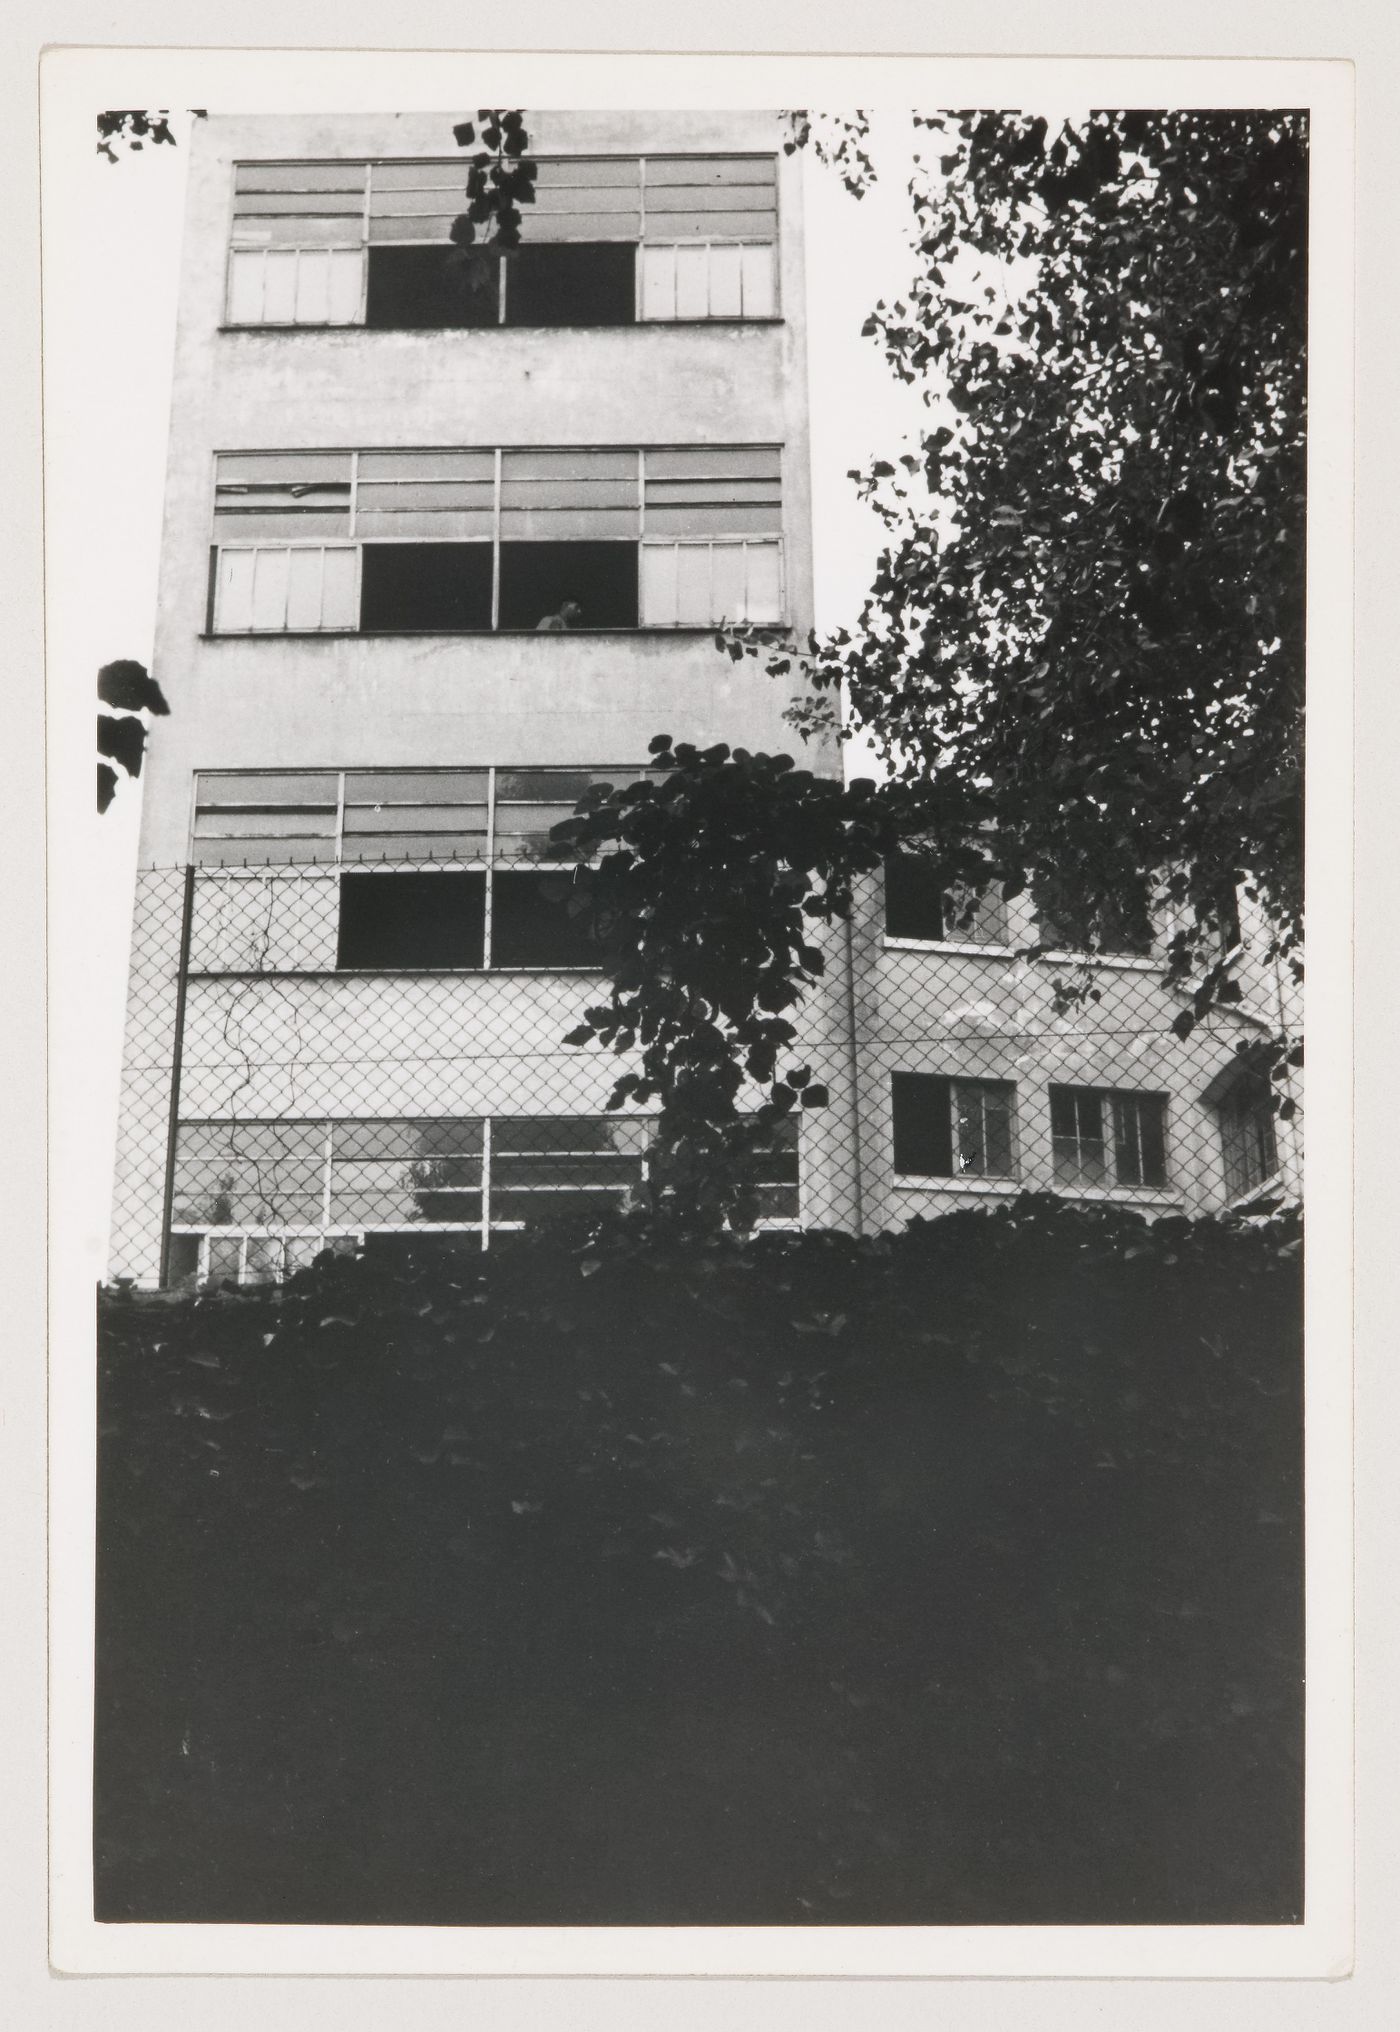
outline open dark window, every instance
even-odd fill
[[[917,1073],[892,1074],[893,1167],[897,1174],[917,1176],[1013,1178],[1016,1174],[1014,1143],[1015,1086],[1010,1082],[963,1080]]]
[[[505,324],[521,326],[611,326],[632,324],[636,318],[635,245],[611,242],[566,242],[523,246],[511,252],[505,260]]]
[[[368,275],[365,326],[380,329],[446,329],[494,326],[499,322],[500,258],[490,249],[462,249],[450,244],[372,246],[368,252]]]
[[[998,888],[988,888],[979,896],[966,884],[948,883],[937,859],[913,850],[890,855],[884,866],[886,936],[893,938],[991,945],[1005,944],[1007,937],[1006,904]]]
[[[582,629],[636,628],[638,616],[638,563],[636,542],[582,540],[574,541],[502,541],[500,548],[499,627],[506,630],[537,630],[542,622],[556,620],[568,602],[577,610],[567,624]]]
[[[362,631],[467,631],[491,629],[492,552],[490,543],[368,543],[363,546],[360,625]]]
[[[941,867],[935,858],[914,853],[897,853],[887,858],[884,869],[886,932],[891,937],[931,940],[940,940],[945,936],[944,885]]]
[[[337,966],[342,969],[374,971],[456,969],[481,969],[484,960],[485,876],[481,871],[446,870],[419,872],[354,872],[341,875]]]
[[[596,932],[591,910],[570,912],[570,903],[578,894],[567,871],[496,869],[493,880],[492,909],[492,964],[494,968],[603,969],[610,947]]]

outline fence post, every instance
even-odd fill
[[[159,1284],[162,1289],[168,1285],[176,1150],[178,1130],[185,1011],[196,869],[192,863],[184,869],[184,888],[172,1051],[170,1096],[160,1250]]]

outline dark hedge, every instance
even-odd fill
[[[281,1292],[152,1301],[104,1293],[100,1306],[96,1904],[102,1920],[581,1924],[1291,1922],[1301,1909],[1302,1581],[1300,1282],[1296,1233],[1089,1213],[1031,1199],[865,1241],[814,1233],[681,1248],[621,1231],[600,1242],[549,1234],[478,1255],[400,1263],[327,1257]]]

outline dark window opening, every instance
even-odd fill
[[[953,1175],[951,1119],[951,1081],[943,1077],[904,1072],[892,1074],[893,1162],[895,1173],[943,1177]]]
[[[884,873],[887,934],[892,937],[939,940],[945,936],[945,914],[944,883],[940,866],[934,858],[910,853],[898,853],[886,859]]]
[[[636,322],[635,244],[605,243],[563,243],[526,246],[512,251],[505,260],[505,322],[509,325],[561,326],[615,326]]]
[[[578,908],[580,897],[568,871],[498,870],[494,874],[492,908],[492,966],[498,968],[585,969],[602,970],[612,947],[598,929],[591,907]]]
[[[341,876],[337,967],[348,970],[481,969],[484,960],[485,874],[479,871],[452,870],[440,872],[347,873]]]
[[[490,543],[430,543],[368,544],[363,546],[360,625],[362,631],[470,631],[491,629],[492,551]]]
[[[400,1232],[366,1230],[363,1243],[364,1256],[391,1271],[406,1271],[419,1266],[428,1266],[463,1255],[479,1255],[481,1250],[480,1232],[415,1234]],[[445,1215],[448,1219],[467,1218],[478,1222],[480,1217],[478,1209],[469,1215]]]
[[[638,622],[638,546],[632,541],[503,541],[500,546],[499,627],[504,630],[536,630],[546,623],[561,630],[573,627],[586,629],[635,628]],[[563,615],[567,603],[575,611]]]
[[[368,278],[365,325],[377,329],[444,329],[495,326],[499,321],[499,257],[487,249],[464,250],[453,245],[371,246],[368,255]]]

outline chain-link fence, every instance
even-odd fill
[[[568,870],[390,862],[155,869],[137,879],[111,1271],[142,1284],[277,1280],[324,1249],[393,1248],[407,1235],[479,1250],[497,1233],[626,1202],[646,1176],[651,1126],[646,1111],[607,1112],[607,1097],[629,1060],[562,1040],[601,993],[597,948],[570,906]],[[894,881],[861,884],[852,921],[826,934],[826,975],[804,998],[790,1064],[807,1064],[827,1099],[784,1125],[762,1174],[763,1223],[869,1232],[1031,1190],[1190,1215],[1292,1201],[1300,1193],[1301,1121],[1293,1069],[1270,1077],[1298,1013],[1277,968],[1240,958],[1243,1003],[1176,1034],[1188,998],[1165,988],[1160,954],[1039,951],[1035,925],[1001,904],[929,918]]]

